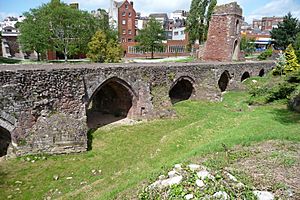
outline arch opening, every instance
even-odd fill
[[[221,91],[222,92],[226,91],[228,84],[230,80],[230,75],[228,71],[227,70],[223,72],[220,77],[218,81],[218,85]]]
[[[266,74],[265,73],[264,69],[261,69],[259,73],[259,76],[262,77]]]
[[[87,123],[89,128],[97,128],[126,118],[130,114],[133,103],[133,99],[134,95],[130,87],[125,82],[121,80],[116,78],[112,78],[103,83],[93,95],[88,106],[87,113]]]
[[[178,102],[190,99],[190,98],[194,92],[194,88],[192,82],[186,79],[182,79],[184,78],[180,79],[173,85],[173,86],[169,92],[169,96],[171,100],[171,103],[174,104]]]
[[[250,76],[249,72],[244,72],[241,78],[241,82],[245,81],[246,79],[250,78]]]
[[[0,157],[7,155],[7,151],[9,146],[11,142],[11,135],[9,131],[4,128],[0,126]]]
[[[239,53],[238,44],[238,40],[235,40],[233,47],[232,61],[233,60],[238,60],[238,51]]]

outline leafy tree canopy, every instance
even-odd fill
[[[146,52],[151,52],[151,57],[153,60],[155,50],[157,50],[163,48],[163,46],[162,41],[166,39],[165,36],[164,31],[161,24],[156,20],[153,18],[151,18],[147,24],[145,28],[139,31],[139,35],[135,38],[138,43],[138,47],[142,50]]]
[[[118,42],[118,41],[113,38],[111,38],[103,31],[97,31],[90,42],[88,44],[88,49],[87,57],[91,59],[94,62],[110,62],[108,63],[115,62],[113,63],[118,62],[121,60],[122,52],[122,48]]]
[[[283,22],[282,22],[278,24],[278,28],[274,28],[270,33],[271,33],[271,38],[275,40],[275,47],[281,49],[286,49],[289,44],[293,44],[295,41],[297,33],[299,33],[300,31],[300,27],[298,19],[293,17],[291,13],[288,13],[284,18]]]
[[[87,45],[96,31],[100,29],[111,33],[108,23],[108,17],[104,10],[102,10],[100,17],[94,17],[87,12],[78,10],[71,7],[64,3],[60,2],[60,0],[51,0],[51,3],[44,4],[36,9],[32,9],[25,14],[26,19],[19,26],[21,34],[20,40],[22,47],[25,51],[36,51],[39,53],[43,53],[50,49],[63,53],[66,61],[69,56],[79,53],[86,53],[88,49]]]
[[[189,36],[189,42],[191,46],[197,40],[199,40],[199,44],[205,41],[207,37],[207,34],[210,20],[214,9],[217,3],[217,0],[192,0],[192,1],[189,14],[187,20],[187,26],[186,31],[188,32]]]

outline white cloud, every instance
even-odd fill
[[[3,21],[6,17],[13,16],[15,17],[20,16],[16,13],[12,13],[4,12],[0,12],[0,21]]]
[[[260,19],[261,17],[270,16],[283,16],[287,14],[289,12],[291,12],[293,16],[298,18],[299,20],[300,18],[300,2],[296,0],[274,0],[269,3],[268,3],[261,7],[251,12],[246,18],[247,22],[251,22],[253,18]]]

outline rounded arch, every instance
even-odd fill
[[[222,92],[226,91],[228,84],[231,78],[229,73],[226,69],[221,75],[218,81],[218,85],[221,91]]]
[[[190,99],[191,97],[195,92],[194,86],[194,81],[192,78],[185,76],[178,78],[172,85],[169,91],[169,96],[172,104],[174,104],[178,102]]]
[[[248,73],[247,71],[243,73],[241,78],[241,82],[242,82],[247,79],[251,77],[250,76],[249,71]]]
[[[133,112],[133,108],[136,102],[136,96],[133,90],[129,84],[123,80],[116,77],[112,77],[101,84],[94,92],[89,100],[87,107],[87,123],[89,128],[95,128],[117,121],[127,117]]]
[[[261,69],[259,73],[259,76],[262,77],[265,75],[265,70],[263,69]]]
[[[11,140],[11,135],[10,131],[5,128],[1,126],[0,127],[0,157],[7,155],[7,151],[12,139]]]

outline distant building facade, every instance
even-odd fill
[[[279,23],[282,22],[283,22],[283,17],[278,17],[272,16],[274,17],[264,17],[261,19],[254,19],[253,21],[252,28],[254,29],[258,29],[262,31],[270,31],[274,28],[277,28]]]

